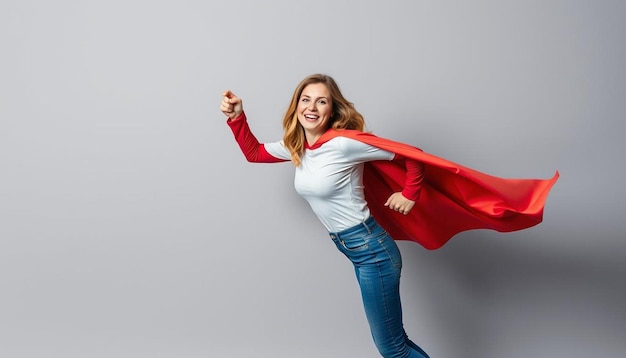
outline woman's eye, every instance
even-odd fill
[[[300,100],[303,102],[308,102],[308,99],[304,98]]]
[[[325,105],[327,102],[324,100],[319,101],[320,104]]]

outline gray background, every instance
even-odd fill
[[[0,357],[375,357],[350,263],[336,251],[321,225],[292,188],[293,168],[288,164],[255,166],[244,161],[219,110],[220,92],[230,88],[242,97],[255,134],[264,142],[281,138],[281,118],[296,84],[309,73],[322,72],[334,76],[348,97],[365,116],[370,130],[379,135],[417,145],[433,153],[498,176],[548,178],[557,168],[562,176],[549,197],[543,225],[507,235],[488,231],[464,232],[439,251],[428,251],[413,243],[400,242],[405,261],[402,290],[407,332],[435,358],[572,357],[621,357],[626,349],[624,175],[626,2],[605,0],[533,1],[195,1],[1,1],[0,12]]]

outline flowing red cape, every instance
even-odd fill
[[[488,229],[504,232],[516,231],[534,226],[542,222],[544,206],[549,192],[559,176],[558,170],[551,179],[508,179],[492,176],[424,152],[420,149],[406,144],[378,137],[372,134],[353,130],[329,130],[315,143],[316,147],[337,136],[343,136],[357,140],[397,154],[401,157],[413,159],[424,163],[424,177],[423,186],[419,199],[407,216],[383,206],[391,193],[401,191],[405,184],[406,170],[403,160],[369,162],[365,164],[364,175],[365,196],[372,214],[380,225],[396,240],[409,240],[417,242],[427,249],[433,250],[441,247],[455,235],[463,231],[475,229]]]

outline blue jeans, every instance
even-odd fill
[[[359,284],[365,311],[375,345],[382,356],[386,358],[425,358],[429,357],[423,350],[408,338],[403,327],[399,285],[402,262],[400,252],[395,242],[379,224],[371,217],[363,223],[337,233],[330,233],[331,238],[342,253],[351,260],[354,266],[357,280]]]

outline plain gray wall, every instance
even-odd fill
[[[222,90],[231,89],[241,96],[253,130],[263,142],[281,138],[281,118],[296,84],[307,74],[321,72],[335,76],[345,94],[366,117],[369,129],[382,136],[414,144],[432,153],[498,176],[549,178],[557,168],[562,175],[548,199],[544,223],[526,231],[504,234],[488,231],[464,232],[438,251],[428,251],[411,242],[400,242],[405,262],[402,287],[407,332],[435,358],[582,357],[622,357],[626,347],[626,249],[624,212],[626,55],[626,3],[618,0],[478,1],[138,1],[2,1],[0,5],[0,357],[375,357],[350,263],[337,252],[305,202],[292,191],[293,169],[289,164],[255,166],[244,161],[218,108]]]

